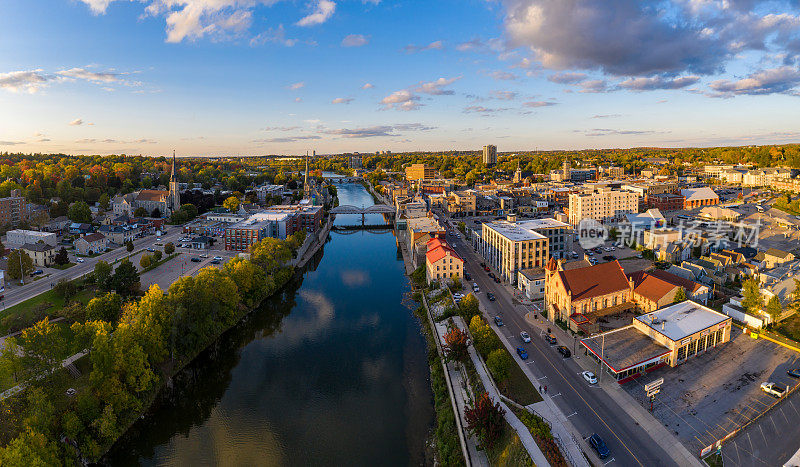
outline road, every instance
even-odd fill
[[[552,397],[556,404],[585,439],[593,433],[599,434],[606,442],[612,453],[610,458],[603,461],[593,457],[594,462],[603,465],[624,465],[641,466],[674,465],[672,458],[599,387],[587,383],[581,376],[582,369],[571,359],[564,359],[526,322],[523,314],[517,311],[507,290],[494,282],[480,266],[481,259],[464,240],[455,240],[456,250],[465,260],[465,268],[472,278],[471,282],[477,283],[481,291],[478,296],[488,321],[495,315],[501,315],[505,325],[501,328],[507,337],[518,345],[525,347],[530,357],[526,364],[533,365],[545,376],[533,383],[538,387],[546,385],[548,394]],[[531,334],[532,343],[523,344],[518,334],[524,330]],[[491,303],[486,297],[485,292],[493,292],[497,300]],[[586,451],[592,452],[587,446]]]
[[[11,286],[7,284],[5,296],[2,300],[3,309],[13,306],[51,289],[51,285],[63,279],[72,280],[93,271],[95,264],[100,260],[111,263],[130,254],[125,247],[121,247],[93,258],[84,258],[84,263],[77,263],[73,266],[64,270],[57,270],[47,277],[38,280],[29,282],[22,286]],[[134,241],[134,251],[153,246],[158,241],[156,235],[149,235]],[[181,226],[169,227],[169,234],[161,237],[160,243],[175,242],[181,235]]]

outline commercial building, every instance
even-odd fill
[[[31,244],[42,242],[49,245],[56,246],[57,244],[57,235],[54,233],[34,231],[29,230],[15,229],[7,232],[6,243],[10,245],[22,245],[30,243]]]
[[[309,232],[314,232],[322,225],[323,215],[323,207],[309,204],[302,202],[296,205],[277,205],[269,207],[265,212],[269,212],[288,213],[292,215],[287,235],[290,235],[299,230],[303,229]]]
[[[405,168],[405,173],[407,181],[414,181],[434,179],[436,178],[436,170],[434,167],[423,164],[413,164]]]
[[[545,293],[545,274],[543,268],[530,268],[521,270],[518,272],[517,283],[517,287],[528,300],[539,300],[543,298]]]
[[[647,199],[646,207],[655,208],[665,212],[683,209],[685,198],[681,194],[665,193],[657,194],[650,195]]]
[[[669,305],[673,303],[676,295],[681,287],[650,274],[644,271],[638,271],[627,276],[633,282],[632,299],[636,304],[638,312],[643,313],[647,313]]]
[[[485,165],[489,166],[493,165],[497,163],[497,147],[494,145],[484,145],[483,148],[483,155],[482,160]]]
[[[463,260],[450,245],[440,239],[437,238],[427,241],[426,264],[426,274],[428,282],[435,280],[442,281],[453,279],[462,279],[464,269]]]
[[[33,264],[38,267],[48,267],[54,264],[56,253],[56,246],[44,243],[27,243],[21,247],[29,256],[33,260]]]
[[[638,194],[631,192],[614,190],[607,188],[599,188],[594,190],[576,194],[569,194],[569,220],[571,225],[576,226],[582,219],[593,219],[603,224],[617,222],[624,219],[625,214],[638,213]]]
[[[581,343],[595,360],[602,363],[604,370],[621,383],[664,365],[676,366],[695,356],[729,341],[732,321],[730,317],[692,301],[685,301],[634,318],[631,325],[582,339]]]
[[[487,264],[498,272],[501,279],[512,283],[516,283],[518,271],[530,268],[542,267],[546,264],[548,257],[548,238],[542,234],[524,227],[513,221],[498,221],[489,223],[483,223],[478,244],[478,253],[485,259]]]
[[[28,206],[25,198],[21,196],[21,192],[18,188],[10,191],[10,197],[0,198],[0,226],[4,226],[8,225],[12,226],[16,226],[28,219]]]
[[[700,187],[702,188],[686,189],[681,190],[681,194],[684,198],[684,209],[693,209],[699,207],[711,205],[715,205],[719,203],[719,196],[709,187]]]
[[[293,232],[289,232],[290,224],[291,214],[286,212],[261,212],[252,215],[247,219],[227,226],[225,230],[225,249],[231,251],[247,251],[251,245],[258,242],[267,237],[280,239],[284,239]]]

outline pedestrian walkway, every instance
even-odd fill
[[[683,444],[629,394],[613,379],[601,374],[597,364],[594,360],[587,357],[581,358],[584,353],[580,347],[577,337],[568,333],[558,326],[537,316],[540,319],[534,319],[530,312],[525,315],[526,322],[541,332],[549,329],[561,343],[571,343],[576,348],[573,360],[584,370],[594,372],[598,377],[598,386],[638,424],[644,429],[647,433],[664,451],[668,453],[677,465],[686,466],[702,466],[701,461],[689,452]]]
[[[0,394],[0,401],[2,401],[25,390],[27,383],[22,383],[5,391]],[[62,368],[66,368],[71,365],[76,361],[86,355],[89,352],[83,351],[66,358],[61,364]],[[42,375],[41,375],[35,379],[41,379]]]

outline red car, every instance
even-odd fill
[[[484,270],[487,272],[491,271],[489,270],[491,269],[487,266],[484,266]]]

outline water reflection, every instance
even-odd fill
[[[334,233],[307,273],[287,286],[280,295],[267,300],[248,319],[222,337],[176,378],[173,390],[165,394],[148,416],[139,422],[108,456],[109,463],[116,465],[400,465],[422,464],[424,439],[432,423],[432,410],[424,341],[417,321],[401,301],[409,289],[391,232],[344,234]],[[339,186],[341,204],[371,205],[371,198],[360,185]]]

